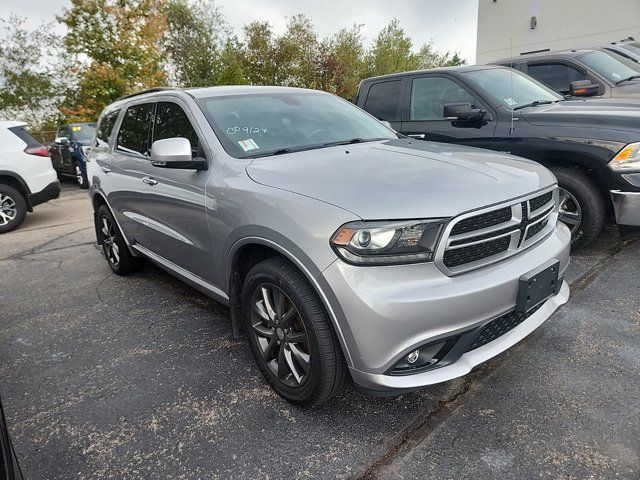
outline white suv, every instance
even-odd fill
[[[52,166],[48,150],[29,133],[25,123],[13,121],[0,121],[0,234],[10,231],[16,228],[24,221],[27,211],[31,212],[34,206],[58,197],[60,192],[59,183],[56,173]]]

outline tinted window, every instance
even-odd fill
[[[70,136],[70,132],[68,126],[64,125],[66,126],[63,126],[59,127],[58,133],[58,137],[62,137],[69,138]]]
[[[550,64],[529,65],[527,73],[534,78],[548,86],[554,90],[565,94],[569,94],[569,84],[574,81],[587,80],[587,76],[576,69],[568,65],[557,63],[548,63]]]
[[[161,102],[157,104],[153,138],[154,141],[163,139],[179,137],[186,138],[190,141],[194,155],[197,156],[199,142],[198,137],[189,119],[186,114],[180,106],[171,102]]]
[[[121,110],[119,110],[109,113],[102,118],[97,129],[96,142],[96,146],[103,147],[107,147],[110,136],[118,116]]]
[[[450,79],[443,77],[426,77],[413,79],[411,95],[410,120],[434,120],[443,119],[443,111],[445,103],[466,102],[473,105],[475,101],[474,97],[467,91],[457,83]]]
[[[335,143],[362,142],[398,138],[392,131],[351,103],[327,93],[303,92],[240,94],[197,99],[200,106],[227,152],[238,159],[258,155],[266,155],[318,148],[323,148]]]
[[[25,127],[21,126],[17,127],[12,127],[8,129],[17,136],[23,141],[27,144],[27,147],[34,147],[41,146],[40,142],[35,138],[27,131]]]
[[[118,134],[117,147],[120,150],[131,153],[137,153],[148,156],[150,153],[150,134],[154,104],[150,103],[132,106],[128,108],[125,114]]]
[[[386,121],[396,121],[400,120],[398,112],[402,91],[402,80],[397,80],[379,83],[372,85],[367,96],[365,106],[365,110],[377,118]]]

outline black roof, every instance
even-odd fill
[[[411,74],[446,72],[463,73],[482,70],[504,68],[503,66],[495,65],[462,65],[464,66],[442,67],[436,68],[401,72],[366,78],[363,82],[371,80],[375,80],[383,78],[389,78],[402,77]]]
[[[523,60],[540,58],[549,59],[561,59],[572,58],[587,52],[599,50],[595,48],[582,48],[580,49],[575,49],[559,51],[537,52],[538,53],[525,54],[513,57],[493,61],[491,64],[499,64],[504,65],[511,62],[516,63]]]

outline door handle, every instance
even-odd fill
[[[142,182],[151,186],[157,185],[158,183],[158,181],[150,177],[147,176],[142,178]]]
[[[110,173],[111,171],[112,170],[107,167],[103,166],[100,167],[100,168],[103,173]]]
[[[408,134],[407,136],[412,138],[421,139],[425,139],[426,135],[424,134]]]

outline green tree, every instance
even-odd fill
[[[28,31],[24,26],[25,18],[11,14],[7,19],[0,19],[0,27],[2,31],[0,45],[0,117],[25,121],[34,129],[41,129],[56,120],[58,114],[57,106],[64,94],[66,86],[60,75],[59,65],[61,40],[53,31],[53,24],[44,22],[35,31]]]
[[[167,0],[71,0],[71,9],[64,9],[58,20],[68,28],[65,44],[70,54],[82,59],[78,67],[81,77],[77,88],[60,109],[71,119],[80,120],[95,119],[105,105],[130,92],[166,83],[163,58],[162,40],[166,29],[167,9]]]
[[[276,56],[276,49],[274,35],[268,22],[252,22],[244,26],[244,47],[242,51],[242,57],[244,76],[249,84],[258,85],[276,85],[278,76],[277,72],[278,68]]]
[[[373,76],[418,69],[420,65],[419,55],[413,52],[413,45],[412,41],[400,26],[398,19],[393,19],[387,26],[380,31],[371,48],[367,55],[368,75]]]
[[[360,32],[362,25],[354,24],[350,29],[342,29],[325,40],[321,45],[318,69],[319,81],[318,88],[334,93],[350,100],[354,100],[359,82],[366,76],[365,50]]]

